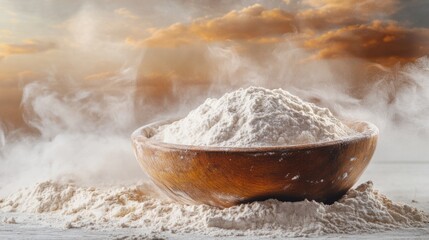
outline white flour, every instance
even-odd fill
[[[95,229],[114,227],[126,228],[131,227],[152,229],[153,232],[194,233],[215,236],[240,236],[244,235],[261,236],[318,236],[330,233],[355,233],[372,232],[407,227],[420,226],[429,221],[428,216],[424,213],[410,206],[395,203],[373,189],[373,184],[369,182],[349,191],[342,199],[332,205],[326,205],[315,202],[305,201],[292,203],[270,200],[241,205],[221,210],[213,207],[202,205],[185,205],[172,202],[157,195],[152,185],[146,183],[130,187],[114,187],[107,189],[76,186],[72,183],[62,184],[48,181],[39,184],[34,188],[21,190],[0,201],[0,211],[11,212],[11,211],[35,213],[61,216],[63,221],[59,223],[64,228],[83,227]],[[15,219],[5,219],[4,222],[15,223]]]
[[[189,113],[186,117],[165,127],[154,137],[164,142],[178,144],[204,146],[245,147],[258,146],[289,145],[334,140],[350,135],[353,131],[335,118],[329,110],[304,101],[288,92],[281,89],[271,90],[259,87],[251,87],[228,93],[217,99],[210,98],[197,108]]]

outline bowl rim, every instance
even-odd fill
[[[172,150],[202,152],[239,152],[244,153],[267,152],[282,152],[292,150],[303,150],[324,147],[360,141],[371,138],[377,137],[379,133],[379,129],[373,123],[366,121],[359,121],[355,120],[347,121],[343,121],[343,123],[350,127],[351,125],[363,124],[366,126],[365,131],[350,136],[335,140],[303,144],[283,145],[252,147],[226,147],[202,146],[179,144],[168,143],[155,140],[151,137],[147,137],[143,132],[146,130],[154,130],[158,127],[178,120],[162,120],[153,122],[142,126],[136,129],[131,135],[132,142],[143,142],[149,146],[157,148],[162,148]]]

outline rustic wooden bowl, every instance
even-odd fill
[[[355,122],[347,125],[357,131],[356,135],[342,140],[302,145],[244,148],[204,147],[171,144],[154,141],[151,137],[156,133],[158,127],[168,123],[164,121],[146,125],[136,130],[132,135],[132,139],[135,155],[143,169],[158,187],[173,199],[183,203],[200,204],[206,204],[219,207],[228,207],[242,203],[273,198],[285,201],[314,200],[327,203],[331,203],[337,200],[347,192],[356,182],[368,164],[375,150],[379,130],[373,124],[366,122]]]

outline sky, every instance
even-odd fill
[[[329,84],[342,87],[346,93],[358,99],[367,96],[367,86],[375,83],[373,76],[414,61],[429,54],[429,1],[419,0],[364,0],[360,1],[346,0],[223,1],[206,0],[200,1],[113,0],[77,1],[59,0],[0,0],[0,120],[10,128],[24,125],[25,119],[24,113],[25,87],[34,82],[44,82],[48,91],[53,91],[65,102],[67,96],[83,89],[100,92],[93,97],[103,97],[107,93],[114,95],[117,88],[132,88],[137,102],[155,107],[143,114],[154,115],[166,109],[170,111],[177,102],[186,103],[191,98],[206,97],[201,92],[220,92],[241,86],[252,85],[287,88],[291,86],[301,89]],[[119,72],[134,71],[133,81],[122,84],[113,83]],[[324,82],[322,77],[336,78],[335,82]],[[320,101],[317,96],[312,96],[313,101]],[[393,83],[397,87],[405,82]]]

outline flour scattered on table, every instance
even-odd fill
[[[38,184],[33,188],[23,189],[0,201],[0,211],[7,212],[20,212],[44,214],[61,216],[64,221],[57,223],[66,228],[78,228],[82,227],[96,229],[112,227],[126,228],[130,227],[137,228],[144,227],[159,233],[165,232],[182,233],[190,232],[216,236],[248,235],[269,236],[318,236],[331,233],[353,233],[374,232],[392,229],[421,226],[429,221],[428,216],[423,212],[409,206],[393,202],[373,188],[373,184],[368,182],[350,190],[342,199],[331,205],[326,205],[312,201],[290,202],[282,202],[274,200],[244,204],[225,209],[220,209],[204,205],[185,205],[172,202],[164,198],[160,197],[152,185],[148,183],[127,187],[98,188],[88,187],[79,187],[71,183],[62,184],[49,181]]]
[[[209,98],[205,102],[182,119],[164,127],[154,138],[169,143],[189,145],[204,146],[243,147],[285,145],[309,143],[334,140],[346,137],[354,132],[340,121],[326,108],[321,108],[311,103],[306,102],[284,90],[280,89],[271,90],[259,87],[250,87],[245,89],[241,89],[224,95],[218,99]]]

